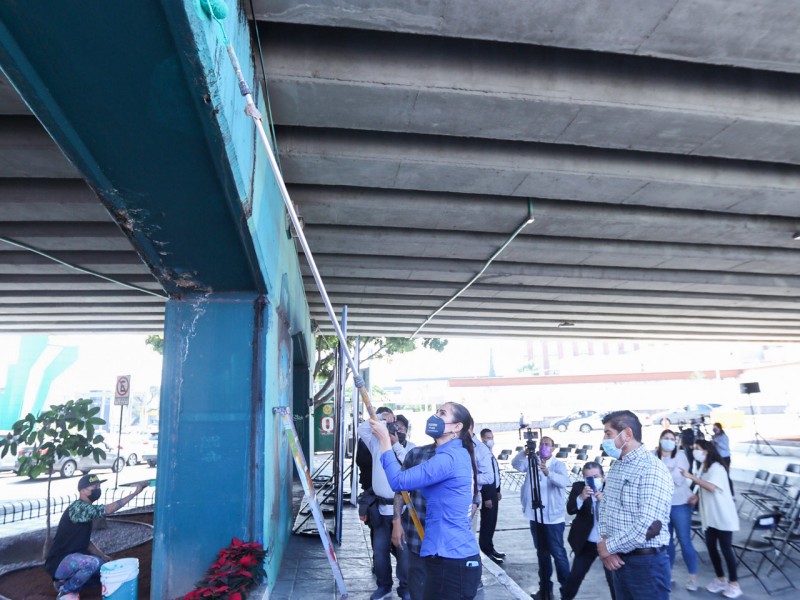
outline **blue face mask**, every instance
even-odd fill
[[[662,449],[667,452],[671,452],[675,450],[676,444],[675,440],[667,439],[662,439],[660,443]]]
[[[427,419],[425,433],[435,439],[437,439],[444,434],[446,423],[442,418],[435,414]]]
[[[601,444],[602,448],[608,456],[615,459],[619,459],[622,451],[622,447],[617,448],[615,444],[615,440],[621,435],[621,431],[615,438],[611,439],[604,439]]]

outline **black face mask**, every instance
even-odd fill
[[[93,502],[97,500],[101,497],[101,490],[99,489],[94,489],[90,492],[89,497],[89,502]]]
[[[397,436],[399,443],[404,444],[405,444],[407,436],[407,434],[402,432],[397,431]]]

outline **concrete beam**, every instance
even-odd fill
[[[799,75],[760,72],[634,57],[609,57],[601,54],[560,50],[550,48],[358,31],[349,32],[345,44],[340,31],[329,27],[279,26],[264,31],[273,115],[277,123],[286,125],[416,133],[536,142],[800,164],[800,149],[784,142],[800,135],[800,109],[792,91],[800,85]]]
[[[584,303],[589,300],[597,303],[645,305],[649,306],[671,304],[678,308],[682,306],[739,308],[743,310],[768,308],[778,310],[800,310],[800,297],[795,297],[771,294],[771,290],[762,290],[758,293],[716,293],[691,290],[652,290],[641,287],[624,289],[617,288],[605,289],[588,286],[535,286],[478,283],[468,289],[461,297],[489,303],[520,300],[532,303],[556,301]],[[374,278],[345,277],[326,277],[326,287],[330,293],[380,293],[402,299],[404,295],[430,295],[450,298],[462,287],[459,283],[438,280]],[[307,275],[305,279],[307,294],[316,296],[311,278]]]
[[[278,133],[284,177],[291,183],[434,191],[560,199],[616,204],[628,204],[762,215],[780,215],[800,218],[800,168],[792,166],[594,149],[530,143],[451,139],[443,137],[297,128],[282,128]]]
[[[621,241],[538,236],[534,225],[505,249],[498,259],[504,262],[599,266],[608,267],[662,269],[678,269],[690,271],[722,271],[747,273],[800,275],[799,250],[756,248],[740,245],[685,244],[661,242]],[[313,251],[320,254],[335,254],[341,251],[345,242],[350,255],[355,255],[417,258],[426,260],[440,258],[473,261],[487,260],[507,240],[507,235],[445,231],[423,231],[393,227],[374,228],[357,226],[307,226],[305,230]],[[375,244],[376,234],[380,241]]]
[[[497,260],[481,278],[483,284],[562,286],[579,285],[587,288],[604,289],[644,289],[664,291],[690,291],[720,293],[745,293],[756,294],[768,289],[771,295],[793,297],[800,293],[800,276],[775,276],[746,273],[731,273],[711,271],[686,271],[682,270],[579,266],[553,264],[511,263]],[[396,256],[391,258],[342,255],[318,254],[315,259],[324,278],[350,276],[374,278],[423,279],[429,278],[435,281],[447,281],[457,284],[465,283],[483,266],[481,262],[441,259],[419,259]]]
[[[690,209],[655,208],[638,205],[589,203],[535,198],[534,203],[535,222],[524,230],[523,235],[552,236],[567,236],[577,238],[697,243],[797,249],[799,245],[791,237],[800,227],[800,219],[795,217],[765,216],[713,212]],[[307,226],[322,225],[362,226],[380,229],[389,226],[441,232],[483,232],[509,234],[528,216],[528,199],[486,195],[439,193],[420,191],[348,187],[293,185],[289,188],[293,200],[298,206]]]
[[[655,0],[643,3],[638,0],[604,0],[588,3],[577,0],[564,0],[556,3],[546,0],[523,2],[504,0],[488,3],[482,0],[463,0],[457,3],[441,0],[397,4],[392,0],[311,0],[300,3],[289,0],[254,0],[254,15],[257,20],[369,29],[427,35],[478,39],[579,49],[620,54],[633,54],[697,62],[800,73],[800,41],[796,33],[800,28],[800,17],[793,0]]]

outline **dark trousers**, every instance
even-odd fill
[[[495,550],[493,544],[493,538],[497,523],[499,504],[497,497],[497,490],[493,484],[489,484],[482,489],[482,499],[483,503],[480,512],[480,520],[479,545],[481,551],[490,556]],[[485,503],[489,499],[492,503],[492,508],[487,508]]]
[[[472,600],[476,595],[481,578],[482,568],[479,555],[460,559],[453,559],[436,556],[428,556],[423,559],[425,564],[425,578],[423,600]]]
[[[726,561],[729,575],[728,580],[734,582],[738,581],[737,577],[736,560],[732,545],[732,532],[719,530],[708,526],[705,533],[706,537],[706,544],[715,573],[718,578],[724,578],[724,573],[720,556],[717,546],[718,544]]]
[[[407,589],[407,572],[408,568],[407,557],[408,549],[396,548],[391,544],[392,524],[392,515],[379,515],[377,502],[371,509],[369,517],[371,528],[373,532],[373,556],[374,570],[378,587],[391,589],[393,581],[392,577],[391,554],[396,556],[396,575],[399,583],[397,592],[402,595]]]
[[[621,558],[626,564],[612,573],[615,587],[615,600],[669,600],[671,589],[671,568],[667,552],[663,551],[655,555],[626,555]]]
[[[570,571],[569,562],[564,545],[564,537],[565,523],[551,524],[540,524],[534,521],[530,521],[530,526],[539,565],[540,583],[540,590],[544,590],[546,585],[552,597],[552,584],[551,580],[554,562],[558,581],[562,588],[566,582]]]
[[[575,555],[569,575],[566,582],[563,587],[561,596],[562,600],[571,600],[575,598],[579,590],[581,584],[593,563],[598,556],[597,547],[595,542],[586,541],[579,551]],[[612,577],[612,572],[603,567],[612,600],[616,600],[614,585]]]
[[[408,560],[408,590],[412,600],[423,600],[425,577],[425,560],[418,553],[407,549],[406,553]]]

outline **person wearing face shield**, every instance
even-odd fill
[[[473,422],[468,410],[460,404],[448,402],[444,404],[427,420],[425,433],[435,440],[436,447],[433,456],[413,467],[403,470],[395,457],[389,432],[382,421],[369,421],[373,434],[380,442],[381,451],[380,460],[392,489],[397,492],[420,490],[426,501],[425,530],[419,554],[424,564],[425,578],[422,596],[424,600],[468,600],[474,598],[477,592],[482,570],[479,550],[470,526],[475,496],[478,492],[474,444],[468,430]]]
[[[668,528],[672,498],[675,485],[665,464],[642,444],[642,426],[637,416],[631,411],[624,410],[610,413],[603,418],[604,432],[602,447],[606,454],[615,459],[606,478],[603,499],[599,508],[598,532],[601,538],[597,545],[597,551],[605,567],[613,572],[616,600],[669,600],[671,588],[671,571],[669,557],[666,551],[669,541]]]
[[[65,510],[60,520],[55,537],[45,562],[45,569],[53,578],[58,594],[57,598],[64,600],[79,600],[78,591],[88,585],[99,584],[99,576],[100,566],[112,559],[98,549],[91,541],[92,525],[93,520],[116,512],[148,486],[149,482],[138,482],[133,493],[105,506],[93,504],[101,497],[101,485],[106,480],[100,480],[97,475],[91,474],[82,476],[78,483],[79,498]]]
[[[528,518],[540,568],[540,589],[532,596],[536,599],[553,597],[551,581],[554,563],[558,581],[562,589],[565,584],[570,572],[569,562],[564,545],[566,488],[570,483],[568,472],[565,464],[553,456],[554,440],[546,436],[541,438],[539,449],[539,469],[537,475],[543,506],[543,522],[539,524],[537,512],[532,509],[531,484],[526,447],[512,461],[512,467],[518,471],[526,473],[520,496],[524,516]]]
[[[396,561],[395,573],[398,581],[397,593],[404,600],[409,597],[407,575],[408,566],[406,550],[391,543],[395,525],[393,521],[394,511],[394,491],[390,486],[380,459],[382,453],[380,441],[371,431],[371,423],[377,421],[367,420],[358,427],[359,438],[365,443],[371,454],[373,500],[367,510],[367,520],[372,536],[373,561],[377,587],[370,596],[371,600],[379,600],[392,595],[393,580],[392,575],[391,555],[395,555]],[[407,431],[401,422],[398,430],[398,421],[393,413],[382,407],[377,411],[379,422],[385,424],[395,462],[400,465],[414,445],[405,438]],[[400,443],[400,433],[402,431],[405,444]]]

